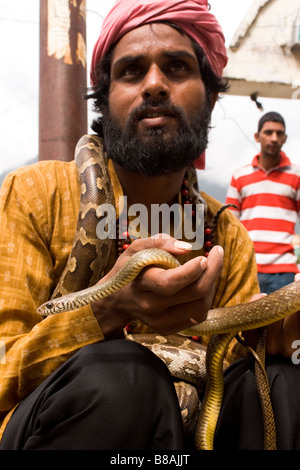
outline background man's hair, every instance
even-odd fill
[[[260,132],[263,126],[266,122],[275,122],[282,123],[284,127],[285,128],[286,128],[284,119],[279,113],[275,112],[269,112],[264,115],[263,115],[259,121],[258,126],[258,132]]]

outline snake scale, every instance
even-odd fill
[[[199,389],[203,389],[206,383],[204,399],[198,417],[199,405],[193,411],[196,421],[195,443],[196,449],[213,449],[214,434],[221,406],[223,393],[223,359],[229,344],[239,331],[259,328],[300,310],[300,283],[293,283],[276,292],[253,302],[230,307],[210,310],[205,321],[170,337],[165,337],[158,335],[134,335],[127,338],[144,344],[165,361],[172,375],[178,379],[174,384],[180,402],[182,391],[187,389],[181,380],[188,380]],[[81,195],[78,223],[72,249],[64,271],[50,300],[37,309],[38,313],[44,316],[74,309],[112,294],[134,279],[144,267],[153,264],[161,266],[165,269],[178,267],[178,261],[171,255],[161,250],[149,249],[136,253],[115,277],[103,283],[95,284],[104,274],[109,253],[111,249],[112,240],[99,240],[95,234],[95,227],[103,215],[99,211],[100,204],[114,201],[106,167],[106,158],[103,153],[101,139],[97,136],[83,136],[77,145],[75,156],[80,175]],[[207,351],[196,350],[189,338],[190,336],[211,335]],[[188,383],[188,395],[194,398],[195,388]],[[195,175],[191,179],[194,185]],[[189,410],[181,412],[189,414]]]

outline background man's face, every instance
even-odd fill
[[[261,150],[263,154],[276,157],[278,156],[280,152],[282,147],[286,141],[287,137],[283,123],[267,121],[269,122],[265,122],[260,132],[255,134],[255,138],[257,142],[261,144]]]

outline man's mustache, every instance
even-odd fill
[[[147,101],[149,102],[144,102],[136,108],[132,110],[129,116],[128,122],[131,123],[153,115],[162,115],[171,116],[180,120],[180,121],[185,120],[185,114],[182,108],[176,106],[169,102],[160,103]]]

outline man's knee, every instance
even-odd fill
[[[28,397],[18,407],[8,426],[2,448],[54,448],[58,449],[85,448],[120,448],[117,446],[136,446],[143,448],[150,443],[159,445],[162,436],[172,435],[177,443],[181,438],[181,419],[176,395],[171,377],[165,365],[152,353],[141,345],[126,340],[113,340],[84,347],[76,353],[50,376]],[[140,433],[135,431],[142,415],[144,425],[139,424]]]
[[[91,381],[93,384],[99,380],[102,385],[104,378],[117,382],[120,386],[122,377],[126,377],[126,387],[132,382],[136,388],[140,378],[145,387],[146,382],[150,384],[155,380],[160,380],[163,378],[168,381],[170,377],[168,370],[164,363],[148,349],[141,345],[132,341],[119,340],[110,341],[92,344],[81,349],[72,357],[68,366],[69,371],[76,368],[76,377],[79,373],[84,377],[83,381]]]

